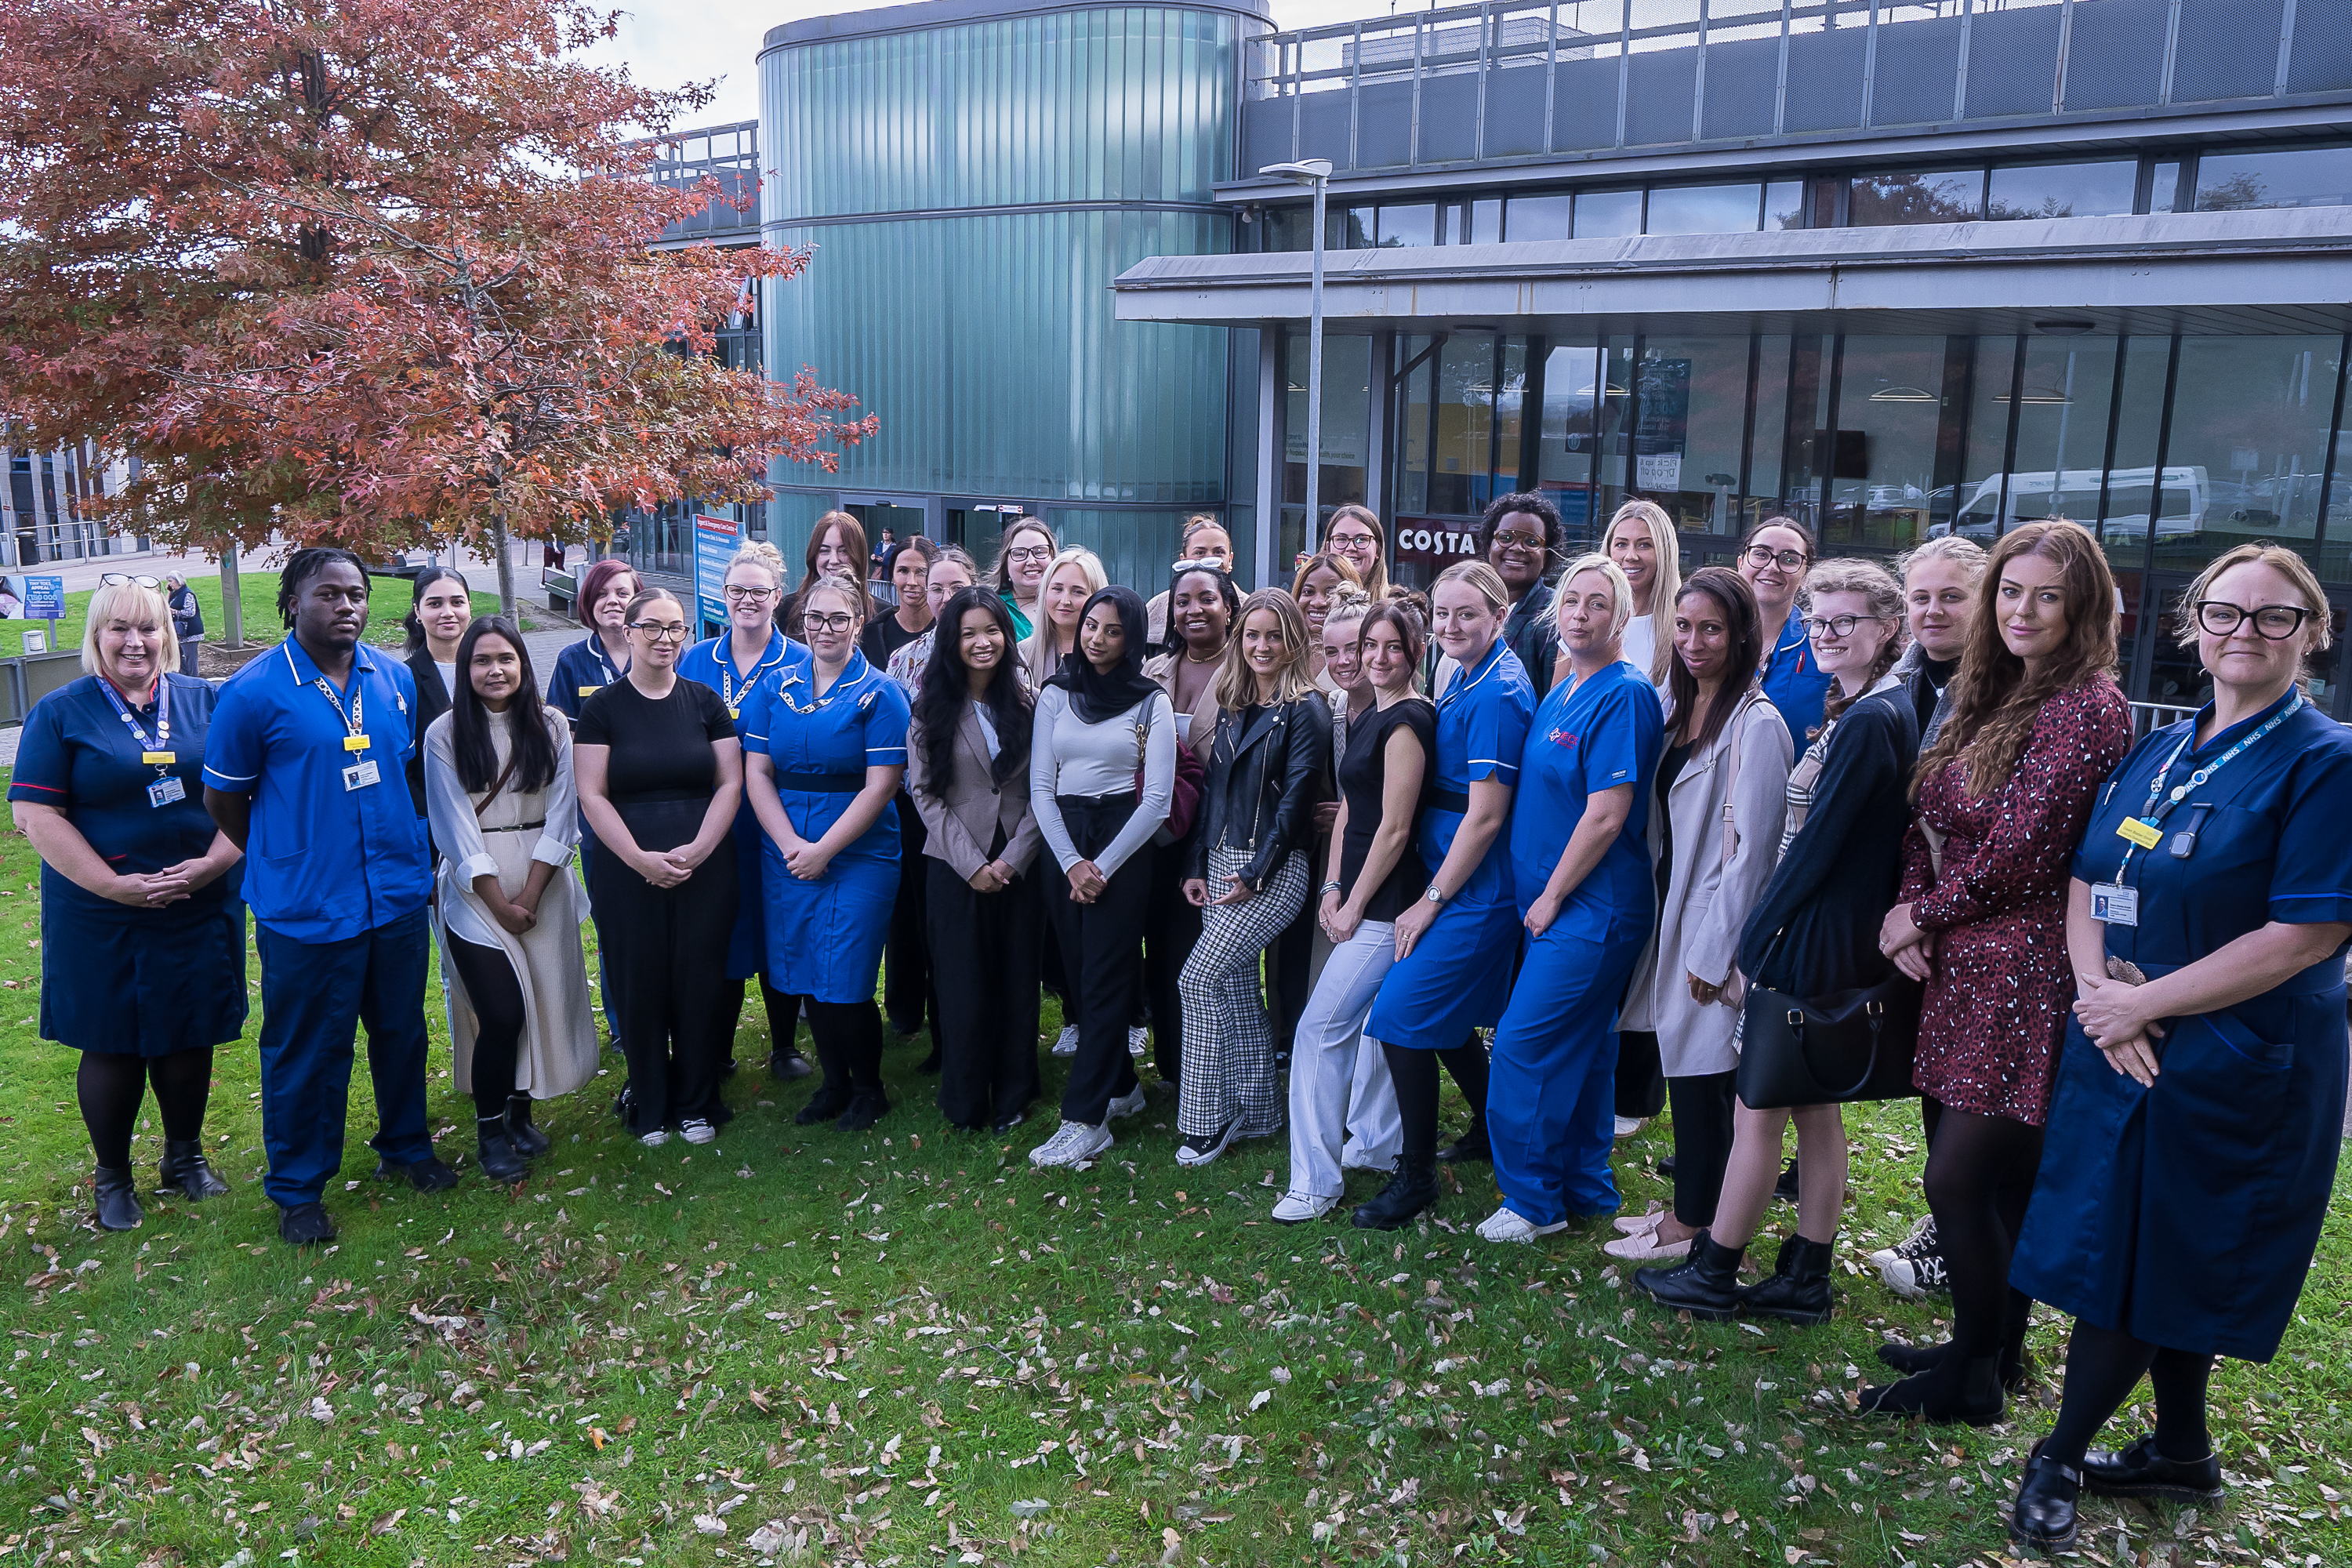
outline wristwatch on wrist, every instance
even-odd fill
[[[1424,900],[1433,905],[1443,905],[1446,900],[1446,896],[1433,882],[1426,889],[1423,896]]]

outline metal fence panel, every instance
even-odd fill
[[[1778,88],[1777,74],[1780,43],[1777,37],[1710,42],[1707,47],[1707,70],[1703,108],[1703,134],[1707,139],[1769,136],[1774,133]]]
[[[1949,119],[1957,71],[1962,24],[1958,16],[1881,25],[1878,33],[1870,117],[1873,126],[1942,121]]]
[[[1627,144],[1647,144],[1686,142],[1690,139],[1697,52],[1692,48],[1633,55],[1629,61],[1626,125]]]
[[[2283,28],[2284,0],[2180,0],[2179,34],[2174,69],[2172,100],[2177,103],[2271,95],[2274,89],[2278,41]],[[2349,26],[2342,5],[2312,4],[2310,9],[2334,14],[2336,30],[2340,34]]]
[[[2157,103],[2161,89],[2169,0],[2076,0],[2069,48],[2064,107],[2070,110],[2125,108]]]
[[[1853,129],[1861,125],[1863,83],[1868,35],[1866,29],[1856,28],[1827,33],[1801,34],[1790,37],[1785,130],[1790,132]]]
[[[2306,4],[2298,5],[2294,28],[2286,89],[2291,94],[2352,89],[2352,21],[2339,5]]]
[[[1967,111],[1971,118],[2051,113],[2053,102],[2063,8],[2050,5],[2026,10],[1982,13],[1974,17],[1969,47]]]
[[[1598,150],[1615,145],[1618,119],[1619,60],[1612,58],[1564,61],[1558,68],[1559,83],[1555,100],[1553,148],[1558,151]]]

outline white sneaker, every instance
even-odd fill
[[[1882,1268],[1900,1258],[1911,1258],[1937,1251],[1935,1219],[1931,1212],[1916,1221],[1903,1240],[1890,1247],[1874,1250],[1869,1254],[1869,1262]]]
[[[1694,1238],[1687,1237],[1675,1243],[1661,1243],[1654,1229],[1627,1235],[1604,1244],[1602,1250],[1606,1255],[1627,1261],[1650,1262],[1683,1258],[1690,1251]]]
[[[1088,1162],[1113,1145],[1115,1141],[1107,1124],[1091,1125],[1065,1120],[1047,1142],[1031,1151],[1030,1159],[1033,1164],[1041,1168],[1075,1166]]]
[[[1276,1223],[1293,1225],[1319,1220],[1330,1212],[1339,1201],[1337,1196],[1318,1196],[1286,1193],[1273,1207],[1271,1216]]]
[[[1614,1138],[1622,1139],[1637,1133],[1645,1124],[1645,1120],[1619,1116],[1614,1119]]]
[[[1476,1232],[1481,1238],[1497,1243],[1528,1243],[1539,1237],[1556,1233],[1566,1229],[1566,1221],[1538,1226],[1507,1207],[1502,1206],[1477,1226]]]
[[[1148,1098],[1142,1086],[1139,1084],[1127,1095],[1113,1099],[1108,1102],[1107,1119],[1128,1119],[1143,1113],[1148,1105]]]
[[[1140,1058],[1145,1054],[1149,1037],[1148,1028],[1143,1026],[1130,1026],[1128,1032],[1128,1045],[1131,1058]]]
[[[1051,1049],[1051,1055],[1060,1058],[1074,1058],[1077,1050],[1079,1032],[1076,1025],[1065,1025]]]
[[[638,1142],[644,1146],[649,1148],[658,1148],[668,1142],[669,1133],[666,1129],[656,1129],[639,1136]]]
[[[716,1129],[709,1121],[698,1119],[682,1120],[679,1128],[680,1134],[688,1144],[706,1145],[714,1142],[717,1136]]]
[[[1654,1204],[1647,1211],[1639,1215],[1617,1215],[1611,1221],[1614,1229],[1627,1236],[1644,1235],[1654,1230],[1664,1216],[1666,1209]]]

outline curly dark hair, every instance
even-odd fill
[[[1548,580],[1562,559],[1564,522],[1556,506],[1547,498],[1536,492],[1518,492],[1499,497],[1486,507],[1475,531],[1477,559],[1487,559],[1494,533],[1503,517],[1519,512],[1538,517],[1545,530],[1546,558],[1544,574]]]
[[[361,557],[350,550],[332,546],[314,546],[299,549],[290,556],[279,575],[277,605],[285,626],[290,630],[295,624],[297,605],[303,586],[329,565],[339,563],[348,564],[366,578],[366,567]]]

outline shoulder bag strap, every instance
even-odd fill
[[[502,791],[513,774],[519,762],[519,747],[511,747],[508,761],[488,791],[472,808],[478,822],[488,806]]]

